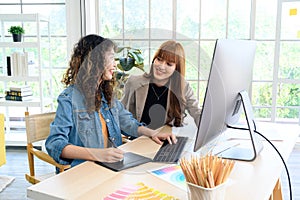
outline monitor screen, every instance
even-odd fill
[[[201,115],[196,137],[194,148],[194,153],[202,147],[216,138],[225,130],[228,124],[235,124],[239,119],[241,113],[242,103],[239,94],[240,92],[244,91],[248,92],[251,85],[252,77],[252,71],[256,47],[255,41],[249,40],[218,39],[216,42],[209,76]]]

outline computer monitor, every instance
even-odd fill
[[[240,130],[244,133],[248,133],[251,140],[251,148],[246,148],[234,147],[224,151],[218,156],[231,159],[251,161],[255,159],[256,155],[261,151],[262,145],[260,140],[256,139],[256,135],[254,131],[254,121],[251,104],[248,96],[248,92],[251,85],[253,64],[255,55],[256,47],[255,41],[249,40],[218,39],[216,42],[209,76],[201,115],[194,146],[194,153],[202,147],[213,141],[227,129],[227,125],[232,125],[238,122],[242,111],[244,111],[247,123],[247,130]]]

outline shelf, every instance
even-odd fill
[[[8,21],[12,22],[17,21],[30,21],[34,22],[38,21],[38,20],[47,22],[49,21],[48,17],[42,16],[44,15],[36,14],[0,14],[0,18],[4,21]]]
[[[4,82],[11,82],[9,81],[20,82],[24,81],[31,82],[39,82],[41,80],[45,80],[43,81],[49,80],[52,78],[47,75],[49,74],[42,74],[42,75],[40,78],[38,75],[32,76],[1,76],[0,74],[0,80]]]
[[[29,76],[25,77],[19,76],[0,76],[0,79],[3,81],[9,82],[10,81],[16,81],[14,82],[19,81],[17,82],[22,81],[38,81],[41,79],[37,76]]]
[[[0,47],[5,48],[37,48],[39,47],[39,43],[37,42],[0,42]],[[49,48],[50,47],[50,43],[46,42],[40,43],[41,47],[45,48]]]
[[[25,130],[21,132],[16,132],[14,131],[9,134],[6,134],[5,137],[5,142],[6,146],[26,146],[27,144],[27,138]]]
[[[38,42],[0,42],[0,47],[9,48],[37,48],[38,46]]]
[[[5,100],[4,96],[3,98],[0,99],[0,106],[7,106],[24,107],[41,107],[42,105],[39,98],[33,98],[32,100],[24,101],[11,101]],[[53,102],[51,98],[43,98],[43,105],[51,105]]]
[[[51,58],[50,43],[50,25],[49,18],[36,13],[31,14],[0,14],[0,27],[2,27],[0,33],[0,47],[2,51],[0,62],[3,69],[0,75],[0,87],[1,91],[9,90],[9,88],[14,82],[21,83],[17,85],[23,85],[27,82],[34,83],[34,95],[32,100],[24,101],[13,101],[5,100],[5,97],[0,98],[0,108],[4,107],[4,113],[7,118],[5,125],[7,137],[10,137],[15,127],[10,125],[10,116],[8,115],[15,116],[21,110],[35,110],[39,113],[41,113],[53,110],[54,100],[52,96],[52,70],[50,58]],[[28,65],[28,73],[24,76],[7,76],[7,57],[14,52],[32,52],[29,59],[34,61],[34,64]],[[15,22],[19,24],[23,24],[23,26],[33,28],[33,35],[25,35],[23,42],[13,42],[11,35],[6,34],[5,29]],[[22,63],[20,66],[16,63],[11,63],[11,67],[14,67],[13,64],[17,64],[15,67],[23,66],[24,62],[18,58],[18,62]],[[12,142],[16,140],[13,133]],[[23,69],[19,71],[23,72]],[[5,95],[4,93],[0,95]],[[24,133],[19,134],[23,135]],[[50,95],[43,95],[48,94]]]

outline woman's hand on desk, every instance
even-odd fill
[[[92,149],[91,155],[92,154],[95,160],[95,161],[106,162],[116,162],[122,160],[123,160],[124,155],[124,151],[120,150],[122,149],[114,148],[106,148],[102,149]]]
[[[112,148],[106,148],[102,149],[98,148],[90,148],[82,147],[70,144],[70,145],[65,146],[62,151],[61,157],[63,158],[74,159],[80,159],[93,161],[108,162],[116,162],[122,160],[123,158],[124,151],[120,149],[111,147]]]
[[[168,140],[170,144],[175,144],[177,141],[176,136],[172,133],[172,129],[171,129],[167,131],[162,131],[162,129],[161,128],[154,130],[148,128],[143,126],[140,126],[138,130],[138,131],[144,135],[149,137],[154,141],[159,144],[163,144],[163,140]]]

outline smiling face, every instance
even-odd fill
[[[170,78],[175,78],[175,80],[173,81],[181,81],[174,77],[177,77],[181,76],[184,77],[185,73],[185,59],[184,50],[180,43],[170,40],[163,43],[156,52],[153,59],[150,74],[152,74],[153,82],[159,86],[165,85],[170,79]]]
[[[152,81],[158,85],[165,85],[174,72],[176,68],[176,66],[175,62],[170,62],[160,57],[156,57],[154,60],[153,65],[153,74],[154,80]]]
[[[113,76],[113,74],[116,69],[116,63],[114,57],[115,53],[113,49],[110,50],[105,53],[105,55],[104,70],[100,81],[105,80],[111,80]]]

